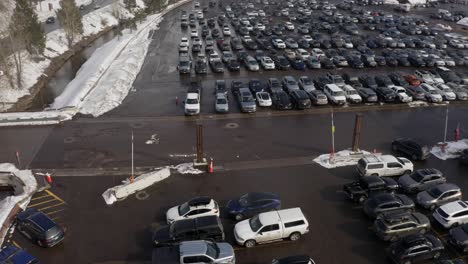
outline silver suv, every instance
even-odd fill
[[[420,213],[414,212],[415,213],[401,212],[395,213],[385,213],[380,216],[375,220],[374,225],[374,230],[378,237],[385,241],[395,241],[400,238],[412,234],[419,233],[423,234],[427,232],[430,228],[430,222],[428,218],[424,215]]]

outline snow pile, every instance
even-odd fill
[[[40,60],[34,59],[28,52],[24,51],[20,55],[22,59],[23,79],[22,88],[20,89],[16,87],[16,81],[15,79],[13,83],[15,87],[11,87],[9,81],[5,75],[0,77],[0,87],[4,88],[0,93],[0,111],[4,111],[11,107],[11,105],[18,101],[18,99],[24,96],[29,94],[29,88],[33,86],[41,75],[44,70],[49,66],[50,60],[42,58]],[[13,56],[8,59],[13,63]],[[14,75],[12,71],[13,77]]]
[[[456,23],[459,25],[464,26],[468,26],[468,17],[465,17],[463,18]]]
[[[60,0],[40,0],[36,5],[36,12],[38,16],[39,20],[43,22],[47,20],[47,18],[52,16],[56,18],[56,11],[61,8],[60,7],[60,3],[59,5]],[[75,0],[75,2],[78,7],[82,5],[88,5],[92,3],[92,0]],[[49,3],[51,6],[51,10],[49,10]]]
[[[4,9],[1,10],[0,15],[0,38],[3,38],[7,36],[4,34],[9,24],[10,18],[12,16],[14,8],[15,8],[15,1],[13,0],[5,0],[7,1],[2,0],[0,4]]]
[[[398,5],[400,4],[398,0],[384,0],[384,4],[393,5]]]
[[[409,102],[408,105],[410,107],[418,107],[429,106],[429,104],[427,102],[423,101],[411,101],[413,102]]]
[[[176,169],[178,173],[183,174],[200,174],[205,172],[193,167],[193,163],[184,163],[176,166],[171,166],[170,168]]]
[[[328,169],[346,166],[351,166],[356,165],[358,161],[363,155],[367,155],[371,154],[371,153],[367,151],[361,150],[358,152],[354,152],[349,149],[347,149],[335,153],[334,158],[334,162],[330,160],[330,154],[323,154],[314,159],[313,161],[324,167]]]
[[[425,5],[427,4],[427,0],[408,0],[408,3],[412,5],[412,6],[419,5]]]
[[[445,147],[445,151],[443,152],[441,148],[441,146],[442,142],[440,142],[435,146],[431,149],[431,153],[438,158],[442,160],[453,159],[457,158],[460,156],[460,152],[463,150],[468,148],[468,139],[463,139],[458,141],[446,142],[447,144]]]
[[[22,181],[24,185],[23,190],[25,191],[21,194],[16,196],[10,196],[0,201],[0,226],[3,226],[13,208],[17,205],[24,209],[26,208],[30,201],[31,197],[37,189],[37,183],[35,178],[33,175],[31,170],[20,170],[16,168],[13,164],[7,163],[2,163],[0,166],[0,172],[5,172],[10,173],[18,178]],[[4,237],[0,237],[0,245],[3,243]]]

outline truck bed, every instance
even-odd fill
[[[173,246],[169,247],[158,247],[153,249],[152,256],[152,264],[180,264],[179,247],[177,246]]]

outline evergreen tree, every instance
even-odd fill
[[[74,41],[76,40],[79,35],[83,34],[83,27],[81,14],[79,9],[74,0],[60,0],[60,8],[57,12],[57,16],[65,32],[69,49],[73,46]]]
[[[136,0],[124,0],[123,3],[124,1],[125,8],[131,11],[132,11],[132,9],[136,7]]]
[[[19,38],[23,40],[26,49],[30,54],[35,53],[42,54],[44,50],[45,46],[46,39],[44,31],[41,24],[38,19],[37,15],[28,0],[17,0],[16,5],[11,18],[10,31],[14,36],[15,38]]]

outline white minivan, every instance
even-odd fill
[[[326,84],[324,88],[324,92],[330,102],[337,105],[343,105],[346,103],[346,99],[345,92],[335,84]]]

